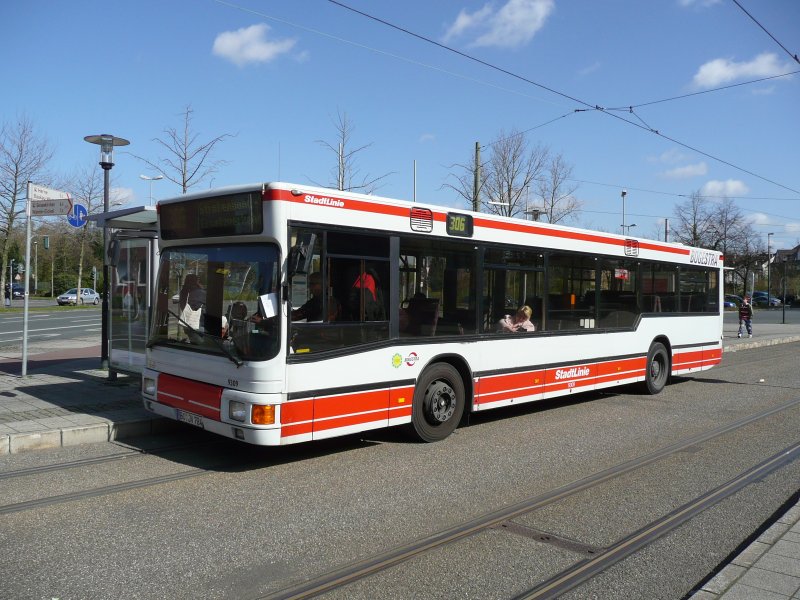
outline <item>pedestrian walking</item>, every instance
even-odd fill
[[[752,320],[753,310],[750,296],[746,294],[739,308],[739,323],[738,338],[742,337],[745,328],[750,338],[752,338]]]

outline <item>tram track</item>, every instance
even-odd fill
[[[800,398],[753,414],[727,424],[684,438],[652,452],[621,463],[509,506],[493,511],[411,542],[361,560],[352,562],[318,576],[267,594],[253,596],[261,600],[296,600],[315,597],[343,588],[410,560],[443,547],[457,543],[471,536],[490,529],[502,529],[513,520],[676,454],[694,449],[699,445],[800,405]],[[669,532],[709,507],[800,457],[800,443],[782,451],[756,466],[741,473],[726,483],[696,498],[670,514],[652,522],[633,534],[603,549],[591,550],[592,558],[581,560],[571,567],[519,596],[519,598],[551,598],[586,581]]]
[[[205,467],[197,467],[158,476],[103,486],[3,505],[0,505],[0,515],[8,514],[63,504],[90,498],[99,497],[169,483],[212,473],[227,466],[241,465],[240,461],[218,461]],[[224,445],[226,441],[210,442],[206,441],[167,445],[150,449],[134,449],[109,455],[80,459],[49,465],[42,465],[0,473],[0,481],[29,476],[46,475],[92,466],[98,466],[115,462],[140,458],[166,458],[169,454],[201,446],[206,449],[210,446]]]
[[[150,449],[131,449],[127,451],[101,456],[80,459],[47,465],[42,465],[0,473],[0,481],[21,477],[64,471],[72,469],[105,464],[117,461],[140,457],[164,457],[169,453],[201,446],[208,447],[208,442],[196,442],[192,443],[167,445]]]

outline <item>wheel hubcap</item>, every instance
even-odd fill
[[[651,365],[651,375],[654,379],[658,379],[660,375],[661,371],[661,365],[659,361],[654,360]]]
[[[446,383],[441,381],[437,381],[429,387],[426,396],[427,418],[434,425],[446,422],[453,416],[456,408],[456,396],[454,390]]]

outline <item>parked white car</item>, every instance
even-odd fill
[[[57,297],[57,304],[62,305],[91,304],[97,305],[100,301],[100,294],[93,289],[89,288],[83,288],[79,302],[77,298],[77,288],[72,288]]]

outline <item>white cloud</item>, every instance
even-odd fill
[[[270,28],[265,24],[257,24],[234,31],[229,31],[218,34],[213,45],[213,54],[229,60],[240,67],[250,63],[259,63],[268,62],[289,51],[296,45],[296,40],[290,39],[276,40],[272,41],[267,39],[267,34]]]
[[[602,64],[598,61],[595,62],[582,69],[579,70],[578,73],[579,76],[585,76],[597,71],[601,68]]]
[[[761,213],[752,213],[748,216],[751,224],[756,225],[769,225],[771,221],[769,216],[765,214]]]
[[[706,175],[708,170],[705,162],[699,162],[701,163],[692,164],[674,168],[663,173],[662,176],[671,179],[684,179]]]
[[[712,88],[739,80],[774,76],[789,72],[792,67],[788,64],[779,62],[776,53],[761,53],[749,62],[736,62],[730,59],[717,58],[702,65],[693,78],[693,85],[697,88]]]
[[[712,6],[721,2],[721,0],[678,0],[678,4],[682,7],[686,7],[686,8],[695,6],[699,7],[704,8]]]
[[[434,134],[430,133],[425,133],[420,136],[419,141],[421,143],[425,143],[432,142],[436,140],[436,136]]]
[[[136,200],[136,195],[132,188],[113,187],[109,189],[109,199],[110,203],[119,206],[126,205]]]
[[[473,32],[478,36],[471,45],[487,47],[491,46],[512,48],[527,44],[544,25],[546,20],[555,8],[554,0],[509,0],[496,12],[493,6],[488,4],[472,14],[462,9],[454,22],[447,30],[443,41],[448,42],[457,37]]]
[[[668,165],[681,163],[688,160],[689,156],[683,153],[678,148],[673,148],[664,152],[658,156],[648,158],[648,162],[653,163],[667,164]]]
[[[713,180],[708,181],[701,189],[701,195],[707,196],[724,197],[738,197],[746,195],[750,190],[742,181],[729,179],[725,181]]]
[[[489,18],[493,11],[492,6],[488,4],[470,15],[466,10],[462,9],[454,22],[448,29],[444,36],[444,41],[448,42],[457,37],[465,33],[465,32],[478,26]]]

